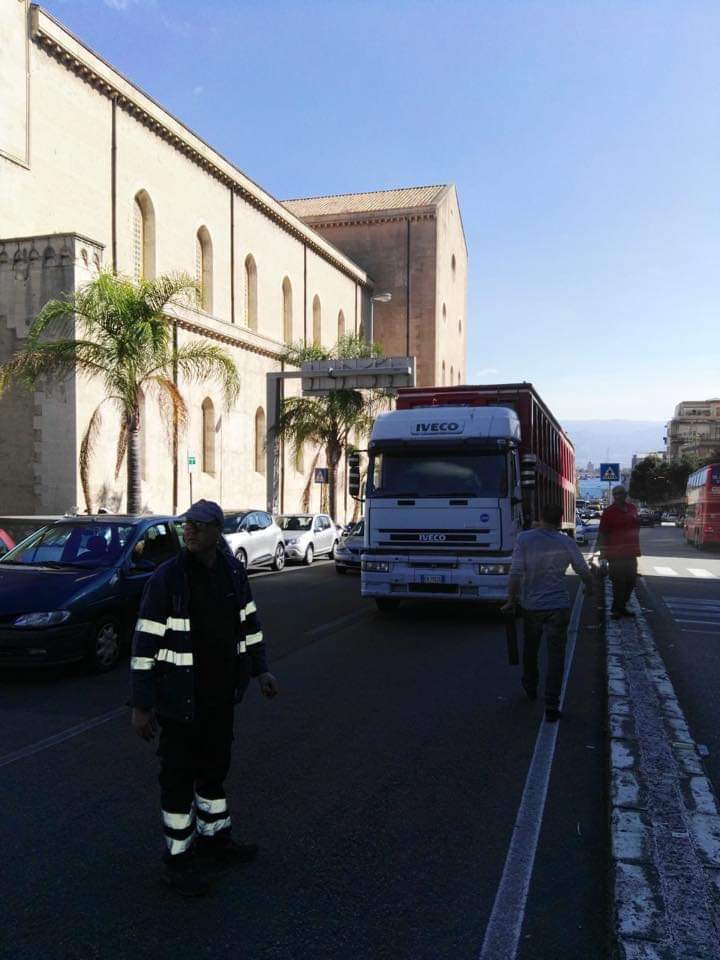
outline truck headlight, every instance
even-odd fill
[[[481,564],[479,567],[479,575],[505,575],[509,573],[510,567],[508,564]]]
[[[361,560],[361,569],[366,572],[385,573],[389,572],[390,566],[389,561],[373,560]]]
[[[13,625],[16,627],[44,627],[53,626],[64,623],[70,616],[70,612],[65,610],[45,612],[36,612],[23,615],[16,618]]]

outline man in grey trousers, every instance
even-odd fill
[[[570,602],[567,586],[566,573],[569,564],[583,580],[588,591],[592,589],[591,573],[575,541],[560,531],[562,519],[562,506],[550,504],[543,509],[541,521],[538,527],[519,534],[511,564],[508,599],[502,610],[513,610],[520,601],[523,613],[524,628],[522,685],[529,699],[536,699],[539,676],[538,659],[540,644],[544,635],[548,646],[548,661],[545,685],[545,717],[548,722],[557,721],[561,715],[559,705],[564,669]]]

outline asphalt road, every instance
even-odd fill
[[[90,960],[241,957],[256,960],[477,960],[493,906],[542,717],[542,703],[528,703],[519,687],[519,669],[507,667],[503,626],[496,612],[449,604],[416,604],[387,619],[360,597],[357,576],[338,577],[329,563],[252,578],[281,695],[266,703],[253,688],[236,714],[235,762],[227,784],[237,833],[261,843],[259,861],[219,878],[210,897],[197,902],[178,899],[158,881],[161,848],[155,751],[139,740],[128,725],[126,664],[110,675],[95,678],[72,669],[5,673],[0,679],[0,789],[3,816],[1,960]],[[599,960],[607,956],[607,823],[603,643],[586,602],[560,728],[518,954],[524,960]],[[58,742],[47,739],[80,725],[78,733]],[[81,725],[109,714],[110,718],[84,729]]]
[[[706,767],[716,791],[720,795],[720,699],[717,694],[720,684],[720,550],[709,548],[698,549],[685,543],[682,530],[664,525],[642,531],[641,545],[644,556],[640,560],[641,581],[640,599],[648,610],[647,616],[694,738],[709,748]]]

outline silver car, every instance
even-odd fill
[[[285,514],[276,518],[284,540],[285,554],[289,561],[302,562],[309,566],[317,556],[326,555],[332,557],[338,540],[338,534],[336,526],[327,514]]]
[[[258,510],[226,511],[223,531],[225,539],[237,559],[246,567],[257,565],[270,564],[274,570],[282,570],[285,565],[285,549],[282,532],[268,512]]]
[[[349,570],[361,570],[361,556],[364,544],[364,520],[361,520],[352,526],[339,542],[335,551],[335,565],[337,574],[344,574]]]

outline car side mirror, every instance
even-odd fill
[[[260,526],[257,524],[252,523],[254,524],[249,524],[246,529],[247,529],[247,532],[252,533],[257,531],[260,530]]]

